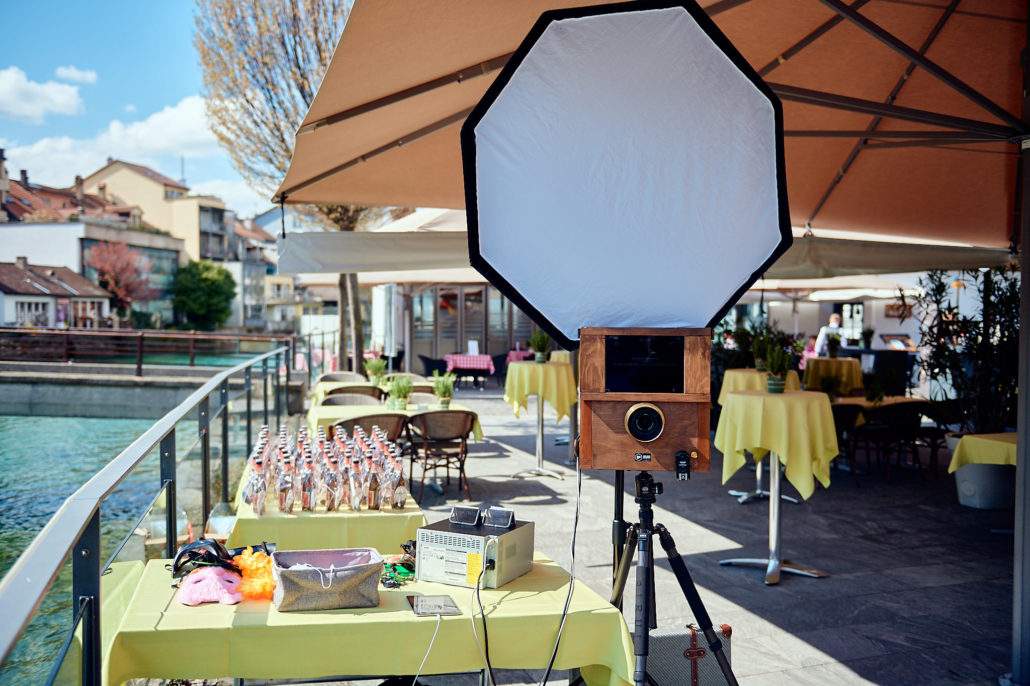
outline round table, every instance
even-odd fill
[[[836,377],[839,381],[839,392],[843,395],[849,394],[851,390],[863,388],[862,371],[860,360],[856,358],[844,358],[812,357],[807,360],[803,378],[805,388],[811,390],[821,390],[821,378],[826,377]]]
[[[725,395],[732,392],[751,390],[756,391],[766,391],[766,381],[769,373],[755,369],[750,369],[727,369],[724,374],[718,402],[719,405],[723,405]],[[801,390],[800,380],[796,371],[788,370],[784,386],[786,391],[797,391]]]
[[[551,476],[561,479],[565,478],[559,473],[543,467],[543,405],[546,400],[557,412],[559,422],[564,416],[569,416],[573,404],[577,402],[577,388],[571,364],[566,362],[513,362],[508,365],[505,385],[504,400],[511,405],[517,418],[521,409],[528,408],[528,397],[534,394],[538,395],[537,408],[536,468],[517,473],[515,476],[526,474],[537,476]]]
[[[960,440],[948,468],[949,474],[968,464],[984,464],[1017,466],[1017,436],[1016,432],[1007,432],[992,434],[966,434]]]
[[[806,500],[814,493],[816,479],[828,488],[830,481],[830,462],[838,453],[836,433],[828,396],[820,392],[800,391],[772,394],[760,391],[743,391],[728,394],[724,401],[715,438],[715,445],[723,454],[723,483],[745,464],[745,452],[751,452],[757,461],[770,452],[773,458],[770,469],[769,526],[769,557],[765,559],[724,559],[720,564],[766,568],[765,584],[779,583],[781,571],[812,577],[827,576],[824,572],[782,562],[780,548],[780,464],[784,464],[786,477]]]

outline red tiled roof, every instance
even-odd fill
[[[28,269],[22,269],[14,263],[0,263],[0,291],[9,294],[34,295],[51,295],[59,297],[93,297],[110,298],[111,294],[68,268],[33,265],[28,265]]]
[[[18,180],[10,179],[10,185],[9,198],[4,207],[13,217],[20,220],[26,215],[38,210],[47,209],[47,206],[43,200],[29,189],[25,188]]]
[[[253,222],[247,223],[237,220],[234,225],[233,229],[235,234],[244,238],[265,242],[272,242],[276,239],[269,234],[259,225]]]
[[[185,191],[190,189],[178,181],[157,172],[143,165],[128,162],[121,160],[112,160],[107,164],[89,176],[92,177],[114,165],[121,164],[138,173],[154,180],[164,185]]]

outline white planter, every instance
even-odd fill
[[[978,509],[1009,509],[1014,507],[1016,471],[1014,466],[972,463],[965,465],[955,472],[956,484],[959,502],[962,505]]]

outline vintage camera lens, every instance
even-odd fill
[[[628,409],[625,416],[625,429],[633,438],[640,442],[652,442],[660,436],[664,427],[664,416],[658,407],[650,403],[638,403]]]

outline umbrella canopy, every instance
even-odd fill
[[[1026,42],[1026,3],[988,0],[856,1],[848,5],[838,0],[712,0],[702,3],[715,22],[783,100],[789,200],[793,225],[934,238],[1002,248],[1012,243],[1017,141],[1028,129],[1015,115],[1021,104],[1020,52]],[[318,93],[299,132],[293,161],[277,196],[288,202],[333,202],[461,208],[464,202],[458,134],[461,123],[543,10],[597,2],[521,0],[486,4],[477,0],[412,0],[403,4],[357,1]]]

